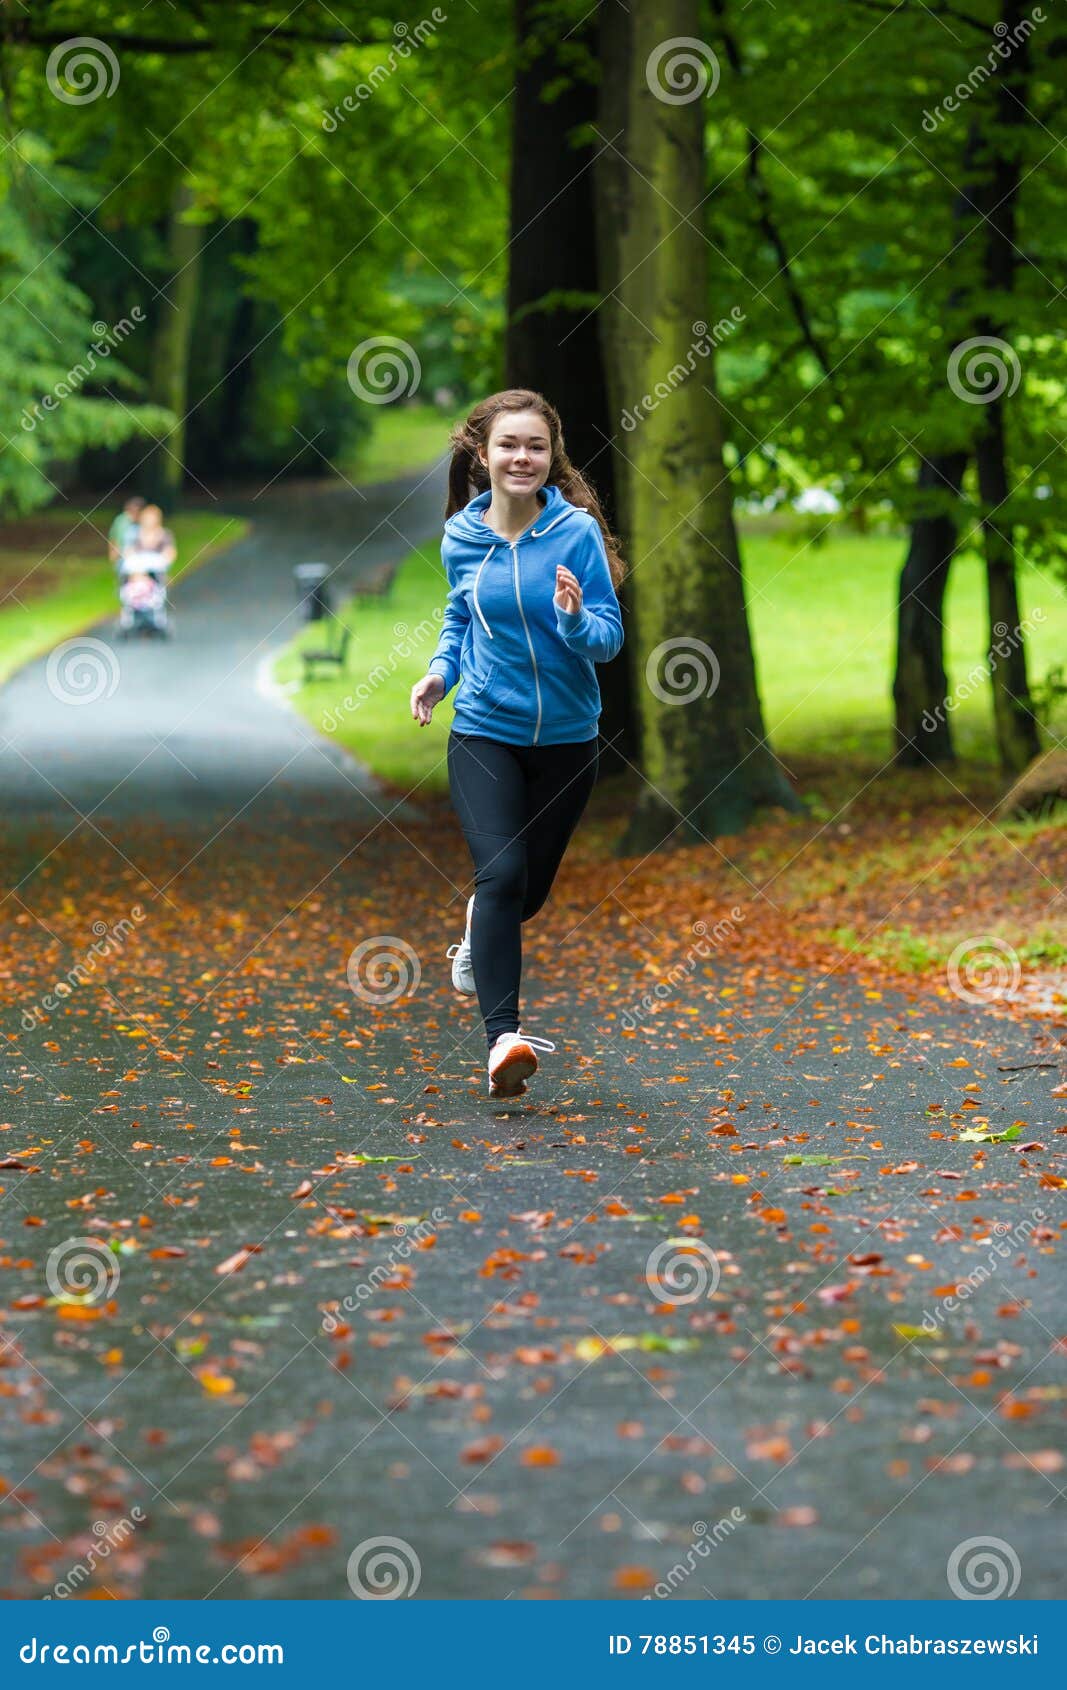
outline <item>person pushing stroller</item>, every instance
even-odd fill
[[[163,525],[162,511],[156,505],[144,505],[136,526],[128,530],[118,558],[120,613],[119,631],[121,635],[142,628],[165,635],[169,633],[169,612],[166,586],[167,574],[177,554],[172,532]]]

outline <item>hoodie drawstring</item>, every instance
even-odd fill
[[[479,564],[475,579],[472,594],[474,607],[489,638],[492,639],[492,633],[481,609],[478,599],[478,583],[482,571],[497,547],[494,543]]]
[[[552,528],[565,519],[570,514],[570,510],[565,510],[556,517],[543,528],[539,529],[535,527],[530,530],[531,537],[539,537],[550,532]]]

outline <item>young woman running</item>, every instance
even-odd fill
[[[462,674],[447,751],[451,795],[474,865],[475,892],[468,901],[464,939],[449,949],[454,987],[477,995],[489,1046],[489,1095],[518,1097],[538,1065],[537,1050],[555,1050],[553,1042],[524,1034],[520,1027],[521,925],[540,911],[596,780],[601,699],[594,665],[614,658],[624,639],[616,588],[625,570],[592,489],[566,457],[559,414],[540,394],[519,388],[490,396],[454,431],[442,556],[449,586],[441,635],[425,676],[411,690],[411,712],[421,727]]]

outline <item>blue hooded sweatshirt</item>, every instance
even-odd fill
[[[449,586],[442,631],[427,670],[444,678],[446,694],[463,677],[455,699],[454,727],[458,733],[479,734],[518,745],[584,742],[596,737],[602,702],[594,665],[610,661],[623,645],[622,621],[600,528],[593,516],[568,502],[554,484],[541,489],[542,511],[514,542],[503,539],[481,519],[491,500],[491,488],[478,495],[446,522],[441,551]],[[567,566],[581,584],[583,600],[579,613],[566,612],[554,605],[556,564]]]

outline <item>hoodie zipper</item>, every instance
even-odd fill
[[[519,582],[518,541],[508,542],[513,557],[513,578],[516,600],[526,638],[532,665],[537,703],[537,713],[532,743],[538,743],[543,713],[543,706],[537,661],[522,602]],[[482,610],[478,599],[478,586],[483,570],[497,548],[494,542],[481,561],[476,572],[472,594],[474,608],[489,638],[494,638]],[[528,532],[532,538],[538,538],[547,533],[570,514],[566,509],[541,529],[531,526]]]
[[[538,742],[542,716],[542,700],[537,663],[531,638],[522,603],[519,581],[518,542],[510,542],[513,560],[513,577],[517,604],[525,633],[532,664],[537,702],[537,715],[533,738],[533,744]]]

